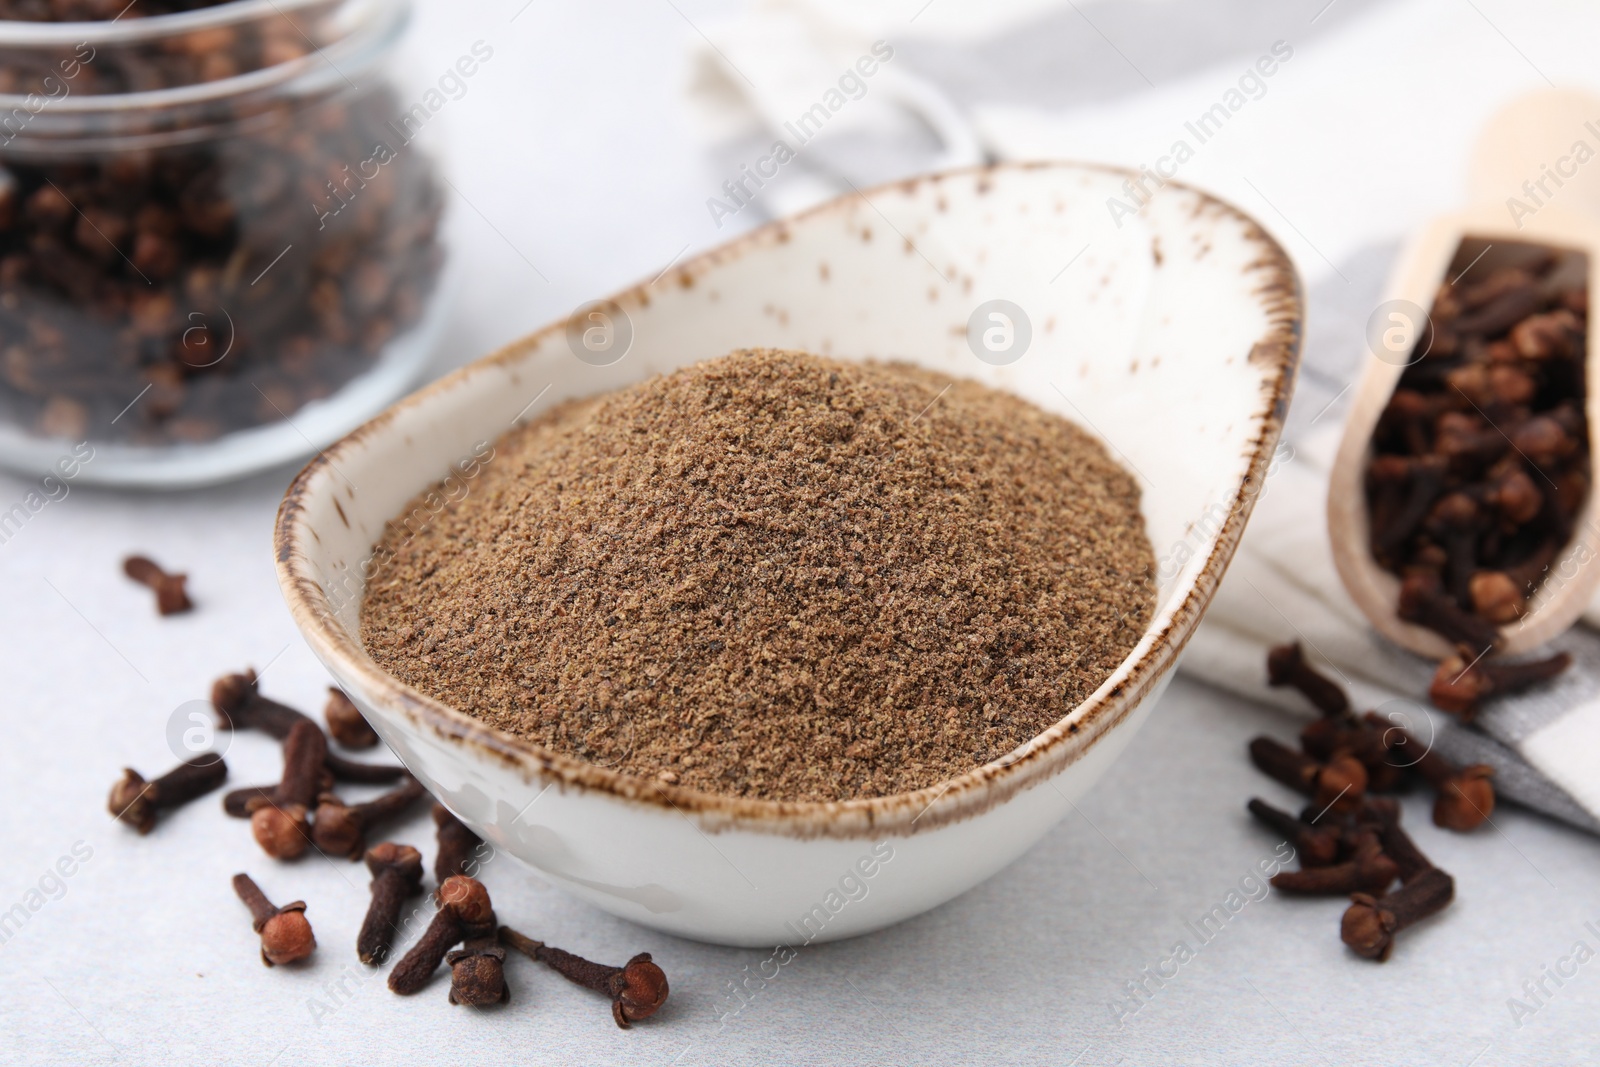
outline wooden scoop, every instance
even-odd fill
[[[1372,557],[1364,480],[1373,432],[1410,357],[1412,341],[1427,329],[1425,316],[1441,283],[1470,270],[1475,278],[1516,263],[1533,243],[1587,253],[1590,306],[1597,306],[1600,287],[1600,97],[1553,89],[1521,98],[1492,118],[1480,136],[1471,165],[1469,187],[1474,207],[1434,220],[1403,250],[1369,332],[1369,356],[1356,390],[1330,479],[1327,518],[1335,565],[1348,593],[1380,633],[1415,653],[1439,660],[1455,651],[1441,635],[1398,618],[1399,578],[1380,568]],[[1567,630],[1589,604],[1600,579],[1600,502],[1591,475],[1591,488],[1571,542],[1555,557],[1522,618],[1501,628],[1501,651],[1513,654],[1532,650]],[[1595,435],[1600,424],[1600,371],[1592,329],[1587,348],[1587,411],[1591,464],[1600,464]]]

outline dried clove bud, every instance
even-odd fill
[[[1306,660],[1299,642],[1272,647],[1267,655],[1268,685],[1274,687],[1292,686],[1300,692],[1325,716],[1339,716],[1349,711],[1349,699],[1341,686],[1312,668]]]
[[[1454,884],[1451,875],[1432,867],[1390,894],[1377,898],[1367,893],[1355,893],[1341,921],[1341,938],[1357,955],[1382,962],[1387,960],[1392,952],[1394,934],[1441,910],[1453,900]]]
[[[435,878],[441,886],[453,875],[472,875],[473,855],[483,840],[441,804],[436,803],[431,811],[436,824],[438,848],[434,868]]]
[[[112,787],[108,801],[108,810],[117,819],[133,827],[141,834],[147,834],[154,828],[158,811],[177,807],[209,792],[221,784],[228,774],[224,760],[213,754],[203,754],[181,764],[154,780],[148,782],[135,770],[126,767],[122,778]]]
[[[1402,883],[1409,883],[1434,868],[1434,864],[1416,845],[1400,824],[1399,804],[1393,798],[1369,798],[1357,817],[1366,824],[1376,827],[1385,854],[1395,861]]]
[[[1521,357],[1532,360],[1545,360],[1553,356],[1566,357],[1574,354],[1575,341],[1584,333],[1583,325],[1572,311],[1563,308],[1552,312],[1532,315],[1517,324],[1510,330],[1509,339]]]
[[[464,939],[485,936],[495,928],[495,917],[487,890],[477,880],[462,876],[454,876],[441,885],[439,891],[439,909],[430,925],[412,948],[395,966],[388,979],[389,989],[399,995],[409,995],[419,991],[426,985],[450,949]]]
[[[1532,521],[1539,514],[1544,502],[1544,495],[1526,472],[1518,466],[1505,471],[1490,487],[1487,499],[1505,520],[1516,526]]]
[[[574,983],[603,994],[611,998],[613,1019],[622,1028],[653,1015],[668,998],[669,989],[665,973],[653,961],[650,953],[637,954],[621,967],[599,964],[527,937],[503,925],[498,932],[501,942],[550,967]]]
[[[250,802],[251,828],[256,841],[269,856],[280,859],[294,859],[303,854],[310,841],[308,811],[315,798],[326,755],[326,739],[315,723],[305,720],[294,724],[284,744],[284,775],[270,798]]]
[[[328,687],[329,698],[324,710],[329,734],[340,744],[348,748],[363,749],[378,745],[379,737],[356,706],[342,690],[335,687]]]
[[[233,885],[237,894],[251,911],[254,930],[261,936],[261,956],[267,966],[293,962],[306,958],[314,951],[316,944],[312,930],[304,915],[306,904],[302,901],[295,901],[280,908],[273,906],[253,880],[245,873],[234,875]]]
[[[1401,787],[1404,781],[1404,769],[1393,762],[1381,734],[1353,715],[1348,713],[1338,717],[1314,720],[1302,729],[1300,737],[1302,751],[1326,763],[1341,755],[1352,757],[1361,763],[1367,774],[1367,792],[1391,792]]]
[[[1437,455],[1445,461],[1450,472],[1460,476],[1469,475],[1498,460],[1507,453],[1511,445],[1505,434],[1487,424],[1480,417],[1462,412],[1446,412],[1440,416],[1437,426],[1436,443]]]
[[[286,740],[291,729],[298,721],[313,722],[307,716],[295,709],[259,695],[255,671],[248,669],[244,672],[225,675],[214,681],[211,698],[221,729],[256,729],[281,741]],[[348,760],[328,751],[323,762],[337,780],[359,784],[383,784],[396,781],[408,773],[403,766],[366,764]]]
[[[1283,835],[1294,848],[1303,867],[1309,868],[1327,866],[1334,863],[1339,852],[1340,834],[1336,829],[1313,826],[1303,822],[1290,813],[1274,807],[1258,798],[1252,798],[1247,806],[1252,815],[1275,832]]]
[[[366,852],[366,863],[373,876],[371,887],[372,896],[370,905],[357,939],[358,957],[362,963],[372,965],[382,963],[390,953],[405,900],[420,893],[423,868],[420,854],[414,847],[385,842],[374,846]]]
[[[1504,332],[1522,320],[1539,311],[1543,298],[1536,283],[1531,280],[1525,284],[1509,290],[1457,319],[1454,326],[1457,333],[1491,335]]]
[[[278,784],[267,786],[248,786],[229,791],[222,799],[222,805],[225,813],[233,818],[249,819],[259,800],[270,802],[277,796]],[[334,786],[334,779],[324,766],[318,780],[318,795],[331,791]]]
[[[1458,654],[1447,658],[1439,664],[1429,689],[1429,698],[1438,707],[1469,721],[1474,718],[1482,701],[1497,695],[1519,692],[1560,675],[1571,663],[1571,656],[1564,652],[1539,660],[1505,663],[1480,660],[1474,662],[1464,647]]]
[[[1477,503],[1468,493],[1457,491],[1446,494],[1435,503],[1424,524],[1424,530],[1445,547],[1450,591],[1459,605],[1470,602],[1469,581],[1477,566],[1477,540],[1483,524]]]
[[[1526,601],[1514,579],[1503,572],[1491,570],[1481,570],[1470,576],[1469,591],[1473,612],[1492,623],[1502,625],[1514,622],[1522,616],[1526,609]]]
[[[1510,437],[1511,444],[1532,463],[1543,470],[1549,470],[1557,466],[1574,454],[1579,449],[1579,442],[1571,436],[1557,419],[1548,415],[1536,415],[1511,430]]]
[[[226,814],[234,818],[249,819],[256,801],[270,802],[275,793],[276,785],[272,786],[249,786],[229,791],[222,799],[222,805]]]
[[[1495,793],[1490,780],[1494,772],[1491,766],[1480,764],[1459,768],[1402,728],[1391,725],[1385,729],[1385,740],[1400,761],[1412,767],[1435,788],[1438,794],[1433,811],[1433,822],[1440,827],[1462,832],[1474,829],[1489,819],[1495,804]],[[1368,721],[1381,726],[1383,721],[1374,713],[1368,713]]]
[[[505,949],[500,946],[494,932],[484,936],[472,938],[465,941],[462,948],[448,953],[445,962],[451,967],[452,981],[449,996],[449,1003],[479,1007],[508,1002],[510,995],[504,977]]]
[[[1292,894],[1315,895],[1347,895],[1358,892],[1381,893],[1391,885],[1398,875],[1398,864],[1384,853],[1377,834],[1366,830],[1360,836],[1351,858],[1342,863],[1293,871],[1281,871],[1270,879],[1273,887]]]
[[[365,835],[371,827],[403,815],[412,804],[426,795],[426,791],[415,778],[408,778],[402,785],[386,794],[361,804],[346,805],[335,795],[326,792],[319,798],[311,827],[312,841],[325,854],[344,857],[354,860],[360,859],[365,848]]]
[[[1406,494],[1392,515],[1384,517],[1381,526],[1375,514],[1372,535],[1373,552],[1381,559],[1392,558],[1413,534],[1443,489],[1448,471],[1446,456],[1425,455],[1414,459],[1395,457],[1396,463],[1385,466],[1375,465],[1371,475],[1375,478],[1387,470],[1386,478],[1403,479],[1406,486]]]
[[[1286,785],[1339,812],[1350,812],[1359,807],[1367,785],[1367,774],[1362,764],[1351,756],[1337,756],[1325,764],[1311,757],[1295,751],[1270,738],[1258,737],[1250,743],[1250,757],[1257,768]]]
[[[193,605],[186,592],[186,574],[168,574],[158,564],[146,557],[135,555],[126,558],[122,564],[126,576],[152,589],[156,594],[158,613],[163,616],[186,612],[192,609]]]

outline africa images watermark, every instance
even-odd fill
[[[1175,140],[1168,153],[1158,158],[1152,168],[1141,164],[1138,176],[1124,181],[1122,188],[1127,200],[1110,196],[1106,203],[1112,220],[1119,229],[1125,217],[1135,215],[1167,181],[1174,178],[1180,167],[1195,157],[1198,146],[1203,146],[1220,132],[1228,121],[1252,100],[1260,100],[1268,91],[1267,81],[1294,55],[1294,49],[1287,41],[1279,40],[1238,78],[1236,86],[1225,90],[1220,100],[1191,121],[1185,121],[1184,128],[1196,143],[1192,146],[1188,138],[1181,137]]]
[[[36,515],[51,503],[64,500],[70,492],[70,483],[94,457],[95,449],[85,440],[73,446],[72,451],[60,457],[53,466],[52,471],[40,477],[36,488],[32,488],[17,502],[0,512],[0,544],[7,544]]]
[[[425,91],[419,100],[386,125],[396,138],[396,147],[385,141],[376,141],[370,156],[356,165],[356,173],[352,173],[348,164],[341,167],[342,178],[328,180],[326,184],[330,202],[326,208],[313,202],[312,206],[319,222],[319,230],[326,228],[328,220],[337,215],[351,203],[368,182],[376,179],[384,166],[396,159],[426,124],[450,102],[462,99],[469,90],[468,81],[495,55],[492,47],[481,39],[471,43],[470,54],[463,54],[438,77],[435,86]]]
[[[823,898],[786,927],[793,936],[792,940],[775,946],[767,957],[756,963],[754,972],[748,964],[742,968],[742,977],[724,982],[727,1008],[719,1014],[719,1031],[748,1006],[771,984],[781,976],[782,968],[797,958],[799,949],[807,946],[822,933],[829,922],[850,904],[865,899],[870,891],[870,883],[894,857],[894,849],[886,840],[876,843],[839,877],[835,888],[829,889]]]
[[[1280,442],[1274,452],[1271,460],[1264,473],[1259,478],[1252,472],[1242,483],[1237,501],[1229,503],[1213,501],[1187,529],[1183,537],[1157,561],[1155,575],[1158,580],[1164,582],[1175,578],[1190,560],[1206,551],[1220,533],[1229,518],[1241,504],[1254,503],[1264,492],[1269,481],[1285,463],[1292,461],[1295,455],[1293,447],[1286,442]]]
[[[73,56],[58,61],[56,65],[61,75],[47,74],[39,82],[43,92],[31,91],[24,96],[22,105],[0,119],[0,130],[4,132],[0,144],[10,145],[36,116],[53,104],[69,96],[71,92],[70,82],[77,77],[84,67],[95,60],[96,50],[84,41],[75,45]]]
[[[1225,895],[1222,901],[1203,913],[1194,921],[1185,921],[1186,934],[1193,938],[1194,944],[1187,937],[1175,941],[1166,954],[1154,964],[1145,966],[1136,977],[1127,981],[1121,1001],[1108,1001],[1106,1006],[1118,1025],[1123,1025],[1156,997],[1166,984],[1176,979],[1184,966],[1190,962],[1225,930],[1230,922],[1250,904],[1264,900],[1271,892],[1270,879],[1295,858],[1295,848],[1286,841],[1279,843],[1272,856],[1260,860]]]
[[[0,947],[8,944],[32,919],[48,903],[62,899],[69,892],[68,882],[94,854],[94,848],[82,839],[72,843],[68,854],[64,854],[38,878],[36,885],[30,887],[14,905],[0,913]]]
[[[799,149],[816,137],[831,119],[852,100],[859,100],[867,94],[867,80],[877,73],[880,63],[887,63],[894,55],[894,48],[880,39],[872,44],[869,55],[862,55],[838,77],[836,86],[825,91],[820,100],[792,121],[785,122],[784,127],[794,140],[794,146],[781,139],[774,142],[769,152],[756,160],[754,166],[742,164],[739,177],[724,182],[722,188],[727,200],[711,197],[705,202],[712,220],[720,230],[724,219],[737,214],[754,201],[766,182],[777,177],[782,167],[796,158]]]
[[[1507,198],[1506,206],[1512,221],[1520,231],[1526,221],[1555,198],[1557,192],[1570,180],[1576,178],[1580,168],[1597,156],[1596,145],[1600,145],[1600,123],[1591,119],[1584,124],[1583,130],[1595,139],[1593,144],[1587,139],[1581,137],[1575,140],[1567,153],[1550,162],[1541,163],[1539,176],[1523,182],[1521,190],[1527,200],[1513,196]]]
[[[1539,1012],[1571,980],[1577,977],[1580,968],[1595,956],[1596,951],[1586,940],[1579,938],[1569,952],[1556,959],[1553,964],[1541,966],[1539,977],[1524,980],[1521,987],[1522,997],[1507,997],[1506,1005],[1515,1026],[1520,1029],[1527,1020]],[[1600,944],[1600,926],[1593,921],[1585,921],[1584,930]]]

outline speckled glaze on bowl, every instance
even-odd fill
[[[1061,819],[1125,747],[1163,690],[1234,551],[1275,447],[1298,360],[1302,306],[1298,280],[1284,252],[1246,215],[1202,193],[1169,182],[1135,217],[1114,221],[1106,204],[1129,175],[1119,170],[1055,162],[1001,166],[929,176],[849,196],[751,233],[612,298],[633,332],[625,357],[605,367],[575,357],[564,322],[552,325],[414,394],[326,451],[295,479],[279,512],[275,540],[281,585],[294,617],[312,648],[390,746],[439,799],[490,842],[601,909],[674,934],[739,946],[797,945],[875,930],[948,901],[1009,864]],[[382,568],[371,547],[409,499],[456,468],[453,494],[469,490],[485,442],[563,399],[608,390],[743,346],[796,347],[844,359],[900,358],[1012,391],[1091,428],[1139,478],[1149,535],[1158,557],[1159,609],[1134,651],[1090,698],[1007,757],[920,792],[837,803],[766,802],[699,793],[580,762],[493,729],[393,679],[365,654],[358,633],[362,579]],[[982,302],[1008,300],[1026,313],[1033,339],[1022,357],[1000,367],[977,359],[967,340],[969,319]]]

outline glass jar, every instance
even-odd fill
[[[395,0],[243,0],[169,14],[112,18],[127,0],[6,0],[0,10],[67,6],[110,11],[101,22],[0,21],[0,464],[34,474],[69,454],[93,457],[77,466],[79,480],[145,486],[197,485],[225,479],[308,455],[371,416],[407,388],[429,355],[442,315],[441,186],[430,161],[410,141],[429,110],[405,107],[381,72],[410,14]]]

